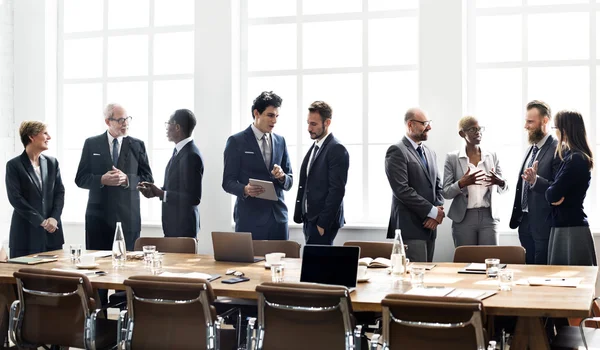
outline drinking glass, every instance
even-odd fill
[[[155,251],[152,255],[151,267],[151,271],[153,275],[158,275],[163,272],[163,256],[157,252]]]
[[[284,268],[285,266],[283,262],[275,262],[271,264],[271,268],[272,282],[277,282],[277,283],[285,281],[284,280]]]
[[[503,269],[498,272],[499,284],[499,290],[502,291],[511,291],[512,289],[513,282],[514,278],[514,273],[512,270],[504,269]]]
[[[412,287],[416,288],[425,286],[424,285],[425,267],[419,266],[412,266],[410,269],[410,273],[411,283]]]
[[[486,270],[486,276],[489,278],[497,278],[498,271],[499,269],[500,259],[494,258],[487,258],[486,260],[485,258]]]
[[[152,245],[144,245],[143,248],[144,262],[145,266],[150,266],[152,261],[152,257],[154,253],[156,250],[156,246]]]
[[[82,245],[80,244],[71,244],[69,245],[70,249],[70,255],[71,263],[75,264],[76,263],[78,262],[81,255],[82,247]]]

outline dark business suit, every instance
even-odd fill
[[[128,176],[128,187],[120,186],[103,186],[100,178],[114,166],[109,148],[107,132],[100,135],[89,138],[85,142],[75,180],[78,187],[90,190],[85,216],[86,248],[98,250],[111,250],[116,226],[116,222],[121,222],[125,237],[127,250],[133,250],[135,240],[139,237],[141,228],[139,193],[136,187],[140,181],[153,182],[153,179],[144,144],[141,140],[128,136],[123,138],[116,167]]]
[[[346,149],[331,133],[326,138],[317,153],[313,155],[314,159],[307,175],[307,168],[315,143],[308,151],[303,161],[300,172],[300,179],[295,206],[294,219],[295,223],[304,223],[304,233],[307,244],[321,244],[332,245],[338,230],[345,224],[344,217],[343,198],[345,194],[345,187],[347,182],[349,163],[349,155]],[[318,233],[317,225],[325,230],[323,236]],[[306,212],[304,209],[306,198]]]
[[[285,141],[281,136],[271,133],[271,143],[272,153],[270,166],[267,168],[254,133],[250,126],[246,129],[228,138],[224,152],[224,167],[222,187],[227,192],[237,196],[233,214],[236,232],[251,232],[254,240],[288,240],[288,212],[284,199],[284,190],[288,191],[292,186],[293,181],[291,165]],[[266,181],[271,181],[274,185],[278,200],[274,201],[244,196],[244,188],[249,182],[250,178]],[[285,180],[281,182],[273,177],[271,173],[274,164],[280,165],[285,174]]]
[[[423,151],[428,164],[428,168],[423,164],[417,152],[406,136],[400,143],[390,146],[386,154],[385,169],[393,194],[390,219],[388,227],[387,238],[394,238],[395,229],[401,229],[402,236],[405,244],[410,245],[407,254],[411,261],[432,261],[435,245],[437,230],[426,229],[423,225],[427,218],[433,206],[440,206],[444,204],[443,191],[437,168],[436,154],[422,143]]]
[[[176,156],[169,161],[165,171],[165,177],[163,190],[167,192],[166,199],[162,204],[162,225],[165,237],[196,237],[200,227],[200,220],[198,207],[200,203],[202,195],[202,180],[204,169],[203,161],[199,150],[192,140],[190,141],[178,152]]]
[[[65,190],[61,178],[58,162],[55,158],[40,154],[39,160],[42,182],[40,183],[27,154],[23,153],[7,162],[5,179],[8,198],[14,209],[11,222],[9,244],[11,257],[17,257],[52,250],[62,249],[62,244],[64,243],[63,228],[61,221],[61,216],[64,204]],[[50,217],[56,219],[58,223],[58,228],[54,233],[50,233],[40,226],[43,221]]]
[[[535,185],[529,189],[527,201],[528,205],[528,213],[523,212],[521,201],[522,201],[523,182],[521,176],[527,167],[534,146],[530,146],[523,161],[517,182],[515,198],[512,215],[509,226],[512,230],[518,228],[519,238],[523,247],[526,249],[526,262],[529,264],[547,264],[548,246],[551,224],[549,219],[551,211],[551,205],[546,201],[545,192],[551,184],[560,166],[561,162],[559,158],[555,156],[555,152],[558,142],[551,134],[539,150],[536,159],[538,163],[537,179]]]

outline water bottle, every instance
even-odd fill
[[[126,246],[122,226],[121,222],[117,222],[116,227],[114,239],[112,249],[112,263],[114,268],[122,267],[125,265],[126,257]]]
[[[395,236],[392,251],[391,257],[392,271],[392,275],[398,277],[403,277],[405,272],[406,260],[406,256],[402,237],[400,229],[395,229]]]

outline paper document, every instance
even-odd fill
[[[250,178],[249,180],[249,184],[252,185],[257,186],[261,186],[264,190],[265,191],[256,197],[258,198],[274,201],[278,201],[278,197],[277,197],[273,183],[270,181],[266,181],[255,179]]]
[[[93,257],[100,258],[107,257],[112,255],[112,251],[107,250],[103,250],[101,251],[97,251],[93,253],[87,254],[85,255],[95,256]]]
[[[207,281],[211,281],[216,279],[220,277],[221,276],[217,274],[213,275],[205,273],[198,272],[182,273],[163,272],[158,276],[165,277],[178,277],[189,278],[206,279]]]
[[[527,280],[530,286],[544,286],[567,287],[577,287],[582,280],[582,278],[562,278],[540,277],[529,277]]]
[[[488,290],[466,289],[456,289],[446,296],[451,297],[473,298],[475,299],[482,300],[496,294],[496,293],[497,292]]]
[[[430,296],[445,296],[452,292],[455,288],[441,287],[425,287],[423,288],[414,288],[410,290],[403,294],[409,295]]]
[[[55,271],[73,273],[84,275],[88,276],[89,277],[93,276],[106,275],[105,271],[96,270],[82,269],[70,269],[54,268],[51,270]]]

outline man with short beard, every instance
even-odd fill
[[[411,261],[422,262],[431,262],[433,258],[437,228],[445,216],[442,206],[444,202],[442,185],[438,172],[435,152],[424,145],[423,141],[427,140],[431,125],[424,111],[418,108],[411,108],[405,114],[404,120],[406,128],[406,134],[400,142],[389,147],[386,154],[385,163],[385,169],[393,194],[391,212],[388,228],[387,238],[394,238],[394,231],[400,228],[404,244],[408,245],[407,256]]]
[[[552,182],[560,164],[560,159],[554,155],[558,142],[549,132],[550,127],[551,113],[550,107],[544,101],[534,100],[527,104],[527,111],[525,121],[525,128],[528,132],[528,140],[531,145],[528,149],[522,164],[520,175],[517,182],[515,199],[510,224],[511,229],[518,228],[519,238],[522,245],[526,250],[526,264],[547,264],[550,229],[550,222],[548,218],[552,207],[545,198],[545,192]],[[525,180],[524,172],[528,168],[537,168],[537,177],[532,184]]]

